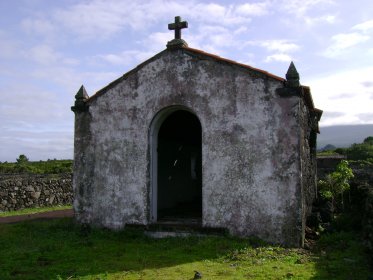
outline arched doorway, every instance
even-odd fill
[[[201,219],[202,214],[202,133],[200,121],[193,113],[176,107],[167,110],[158,116],[154,121],[157,122],[153,125],[151,134],[152,158],[152,176],[151,180],[152,188],[152,222],[156,222],[169,220],[192,219]]]

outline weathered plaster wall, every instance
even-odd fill
[[[24,175],[20,174],[16,175],[4,175],[0,175],[0,211],[10,211],[33,207],[37,207],[57,205],[67,205],[72,203],[73,199],[71,176],[71,174],[45,175]]]
[[[302,230],[303,236],[305,232],[306,221],[307,217],[311,214],[312,210],[312,204],[316,195],[317,170],[316,153],[316,145],[312,144],[312,137],[316,137],[315,135],[316,133],[312,118],[313,115],[310,112],[303,99],[300,99],[300,112],[299,116],[301,136],[300,138],[301,174],[301,189],[302,193],[300,203],[301,203],[299,215],[301,217],[299,226]]]
[[[196,114],[202,125],[203,188],[203,226],[228,228],[233,234],[242,236],[255,235],[269,241],[291,245],[299,245],[301,241],[301,210],[299,201],[301,196],[300,159],[299,155],[301,130],[297,121],[301,110],[300,97],[280,98],[276,92],[276,88],[283,87],[283,83],[267,75],[224,62],[204,58],[183,50],[165,52],[111,86],[103,93],[89,101],[89,113],[80,113],[76,121],[75,158],[75,167],[78,171],[74,178],[76,201],[74,205],[78,215],[78,220],[112,228],[122,228],[126,223],[149,224],[150,201],[149,152],[149,128],[155,115],[166,107],[178,105],[188,108]],[[90,134],[83,139],[85,133]]]

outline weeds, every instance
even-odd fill
[[[0,279],[103,279],[193,279],[197,271],[202,275],[202,279],[367,279],[369,272],[363,249],[359,241],[353,233],[341,233],[329,234],[321,238],[316,250],[312,252],[301,249],[285,248],[266,244],[256,239],[241,239],[223,236],[153,239],[145,236],[141,230],[128,228],[122,231],[112,231],[83,227],[74,223],[71,218],[45,221],[32,221],[14,224],[0,225]]]

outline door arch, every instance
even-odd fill
[[[173,106],[160,111],[153,120],[150,129],[150,154],[151,158],[150,173],[150,219],[152,223],[164,219],[202,218],[202,134],[201,123],[195,114],[185,107],[177,106]]]

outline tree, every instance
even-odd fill
[[[29,160],[24,154],[21,154],[17,160],[16,158],[17,164],[24,164],[30,161]]]
[[[333,210],[333,212],[336,207],[338,203],[342,204],[341,205],[343,209],[343,193],[350,188],[349,182],[354,176],[352,170],[349,166],[347,160],[342,160],[337,166],[335,171],[327,175],[324,180],[320,180],[318,183],[320,193],[323,198],[331,199]]]
[[[364,144],[373,145],[373,136],[368,136],[370,137],[365,138],[363,142]]]
[[[366,143],[362,143],[360,144],[354,144],[349,148],[347,150],[347,158],[353,160],[366,160],[373,159],[373,145],[371,144]]]

